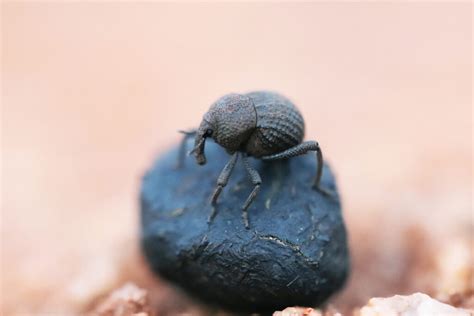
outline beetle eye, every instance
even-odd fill
[[[213,130],[211,129],[207,129],[205,133],[206,138],[207,137],[211,137],[213,133]]]

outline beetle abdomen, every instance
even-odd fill
[[[261,92],[253,92],[246,95],[253,100],[257,115],[257,124],[256,129],[247,143],[246,149],[247,153],[255,157],[259,157],[279,152],[298,145],[303,140],[304,134],[304,122],[302,116],[294,105],[286,98],[276,93],[263,91]]]

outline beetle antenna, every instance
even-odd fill
[[[199,149],[205,141],[205,138],[201,138],[201,139],[197,145],[190,151],[189,151],[188,155],[192,155],[193,154],[198,150],[199,150]]]
[[[195,134],[195,132],[193,129],[192,131],[178,130],[179,133],[187,135],[191,135]]]

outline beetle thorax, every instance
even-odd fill
[[[220,145],[230,152],[234,152],[240,149],[246,142],[256,127],[257,119],[255,108],[253,102],[248,96],[237,94],[229,94],[224,96],[214,103],[204,117],[204,120],[208,122],[212,127],[213,131],[212,138]]]

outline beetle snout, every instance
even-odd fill
[[[212,135],[212,131],[210,123],[205,119],[204,118],[198,129],[195,140],[195,146],[192,152],[193,152],[196,160],[197,164],[202,165],[206,164],[206,159],[204,151],[205,149],[205,145],[206,139]]]

